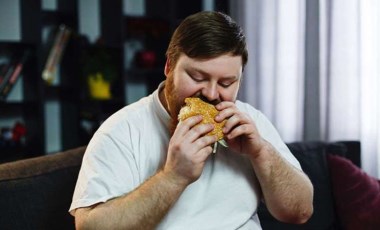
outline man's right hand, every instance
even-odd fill
[[[197,180],[200,176],[203,170],[206,159],[212,153],[212,149],[211,145],[217,141],[217,136],[205,135],[214,129],[213,124],[199,124],[202,120],[202,115],[191,117],[179,123],[169,143],[167,158],[163,171],[163,172],[171,177],[175,183],[179,183],[183,185],[187,185]]]

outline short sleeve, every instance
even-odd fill
[[[87,147],[83,160],[81,169],[78,178],[73,197],[73,200],[69,212],[80,207],[87,207],[97,203],[104,202],[110,199],[127,193],[139,185],[139,174],[135,158],[132,149],[132,145],[129,145],[127,141],[118,140],[103,132],[97,131]]]

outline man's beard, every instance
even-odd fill
[[[165,97],[167,104],[169,112],[169,114],[171,118],[169,126],[169,131],[172,136],[179,122],[178,119],[178,115],[180,110],[183,105],[184,101],[180,102],[180,99],[178,98],[178,94],[175,88],[173,78],[172,76],[171,76],[167,78],[167,79],[164,90],[165,90]]]

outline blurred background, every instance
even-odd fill
[[[152,92],[164,78],[163,71],[166,49],[172,32],[182,19],[191,14],[203,10],[217,10],[231,15],[243,28],[247,37],[249,52],[249,61],[245,71],[239,98],[250,103],[268,116],[286,142],[311,141],[361,140],[362,168],[373,176],[380,178],[380,48],[378,44],[380,33],[380,2],[376,0],[196,0],[189,1],[165,0],[0,0],[0,162],[47,154],[87,144],[93,133],[110,114]]]

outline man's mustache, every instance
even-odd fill
[[[220,99],[216,99],[211,101],[207,99],[208,98],[201,94],[198,95],[195,95],[195,97],[197,97],[201,99],[203,101],[210,104],[214,105],[214,106],[220,103],[221,101]]]

